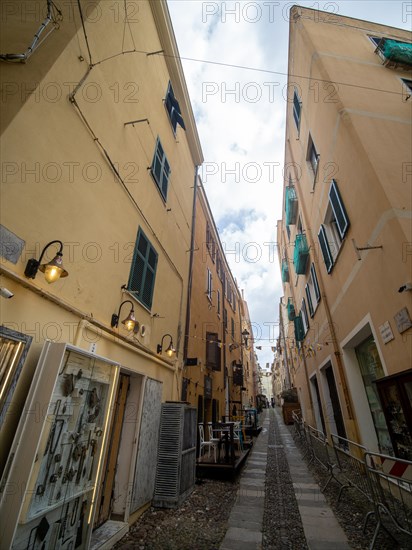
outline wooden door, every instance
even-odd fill
[[[119,449],[127,396],[130,384],[130,376],[122,374],[120,374],[119,383],[115,404],[115,408],[110,427],[110,432],[107,451],[104,466],[104,472],[97,500],[98,505],[98,509],[95,517],[94,528],[97,528],[110,518],[115,487],[114,483],[117,466]]]

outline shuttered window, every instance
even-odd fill
[[[216,371],[221,371],[221,353],[220,342],[218,339],[218,333],[212,333],[206,332],[206,366]]]
[[[318,305],[320,298],[320,292],[316,272],[314,263],[312,263],[310,268],[310,272],[307,285],[306,285],[305,289],[308,305],[310,317],[313,317]]]
[[[156,272],[158,257],[157,253],[141,229],[139,227],[134,253],[127,289],[137,300],[150,309],[152,305],[153,294],[154,290]]]
[[[308,305],[309,309],[309,313],[312,318],[314,314],[314,309],[310,292],[309,284],[307,284],[305,288]]]
[[[317,277],[316,272],[315,266],[313,263],[311,266],[311,274],[313,282],[315,293],[316,299],[318,303],[320,300],[320,291]]]
[[[293,115],[298,131],[300,130],[301,110],[302,104],[299,98],[296,90],[294,90],[293,105]]]
[[[324,261],[326,267],[327,273],[331,272],[333,265],[333,261],[331,253],[329,246],[325,229],[324,225],[321,225],[318,235],[319,240]]]
[[[329,193],[329,198],[331,205],[335,218],[336,223],[341,239],[343,239],[346,233],[349,226],[349,220],[344,206],[341,197],[335,180],[332,180],[331,187]]]
[[[304,335],[306,335],[309,329],[309,322],[306,304],[304,297],[302,300],[301,309],[301,315],[303,326],[304,331]]]
[[[169,179],[171,171],[169,163],[166,156],[159,138],[157,138],[155,151],[151,167],[151,172],[154,179],[164,200],[166,201],[168,189]]]
[[[324,221],[319,230],[318,236],[327,272],[330,273],[334,264],[336,261],[344,238],[350,225],[349,219],[336,182],[332,180],[329,192],[329,202]]]
[[[177,125],[178,123],[185,131],[185,126],[180,107],[179,103],[175,97],[170,81],[169,83],[165,100],[165,105],[168,112],[173,129],[174,133],[176,133]]]

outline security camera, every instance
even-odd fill
[[[398,292],[401,293],[405,291],[411,291],[412,289],[412,284],[410,281],[399,288]]]
[[[15,295],[11,291],[4,287],[0,287],[0,296],[4,298],[9,299],[13,297]]]

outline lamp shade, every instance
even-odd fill
[[[69,273],[64,269],[62,259],[62,253],[57,253],[53,260],[45,264],[40,265],[39,270],[44,273],[46,281],[49,283],[52,283],[56,281],[60,278],[67,277]]]

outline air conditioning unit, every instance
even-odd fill
[[[196,455],[196,428],[197,412],[196,408],[182,402],[167,402],[162,404],[158,451],[158,455],[153,506],[164,508],[177,508],[193,490],[195,483]]]

